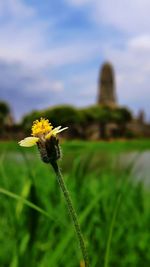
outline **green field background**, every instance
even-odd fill
[[[140,180],[136,179],[136,173],[132,171],[137,160],[143,153],[150,151],[150,140],[139,140],[137,141],[93,142],[70,141],[62,143],[62,158],[59,163],[66,182],[74,203],[80,222],[86,245],[89,253],[90,263],[90,267],[143,267],[150,267],[150,189],[148,184],[144,184],[144,175]],[[36,147],[31,149],[19,147],[17,143],[13,142],[0,142],[0,211],[1,215],[0,224],[0,267],[79,267],[82,257],[79,246],[65,203],[63,196],[57,183],[56,178],[50,166],[42,162]],[[120,159],[124,154],[126,159],[130,153],[136,153],[129,162],[122,162]]]

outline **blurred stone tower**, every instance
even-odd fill
[[[109,63],[107,62],[103,64],[101,69],[98,84],[98,104],[105,106],[113,107],[117,106],[116,91],[115,84],[114,71],[112,65]]]
[[[145,122],[145,114],[144,110],[140,110],[137,118],[139,123],[144,124]]]

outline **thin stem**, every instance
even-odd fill
[[[120,205],[120,201],[122,196],[122,194],[120,193],[117,199],[117,200],[114,210],[110,226],[108,237],[106,248],[106,250],[104,262],[104,267],[109,267],[109,260],[110,250],[112,238],[112,236],[115,224],[118,211]]]
[[[80,226],[78,220],[78,218],[72,203],[72,200],[66,186],[62,175],[58,165],[56,161],[50,163],[52,164],[52,165],[57,177],[58,182],[61,188],[67,204],[68,209],[70,213],[70,215],[72,219],[74,226],[79,242],[83,257],[85,265],[85,267],[89,267],[89,264],[87,252],[84,241],[81,231]]]

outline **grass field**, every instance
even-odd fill
[[[88,249],[91,267],[143,267],[150,267],[150,188],[144,186],[143,182],[137,182],[132,171],[136,157],[128,164],[124,164],[119,160],[122,153],[138,152],[138,158],[145,150],[150,151],[150,140],[133,141],[97,142],[84,142],[76,141],[64,142],[62,146],[63,158],[60,162],[61,168],[79,218],[87,247]],[[20,148],[15,142],[0,142],[0,210],[1,214],[0,225],[0,267],[79,267],[82,257],[74,230],[62,195],[51,167],[41,162],[37,149]]]

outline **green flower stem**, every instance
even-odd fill
[[[62,175],[59,167],[56,161],[54,161],[50,163],[52,165],[57,177],[58,182],[63,192],[67,205],[68,209],[70,213],[70,215],[72,219],[75,229],[79,242],[83,257],[85,263],[85,267],[89,267],[89,264],[87,252],[84,241],[81,231],[80,226],[78,220],[78,218],[72,203],[72,200],[66,186]]]
[[[113,232],[116,221],[117,216],[120,205],[122,194],[120,193],[117,199],[117,200],[113,213],[111,222],[109,231],[107,243],[106,247],[106,251],[104,261],[104,267],[109,267],[109,261],[110,253],[110,249],[111,245],[112,237]]]

